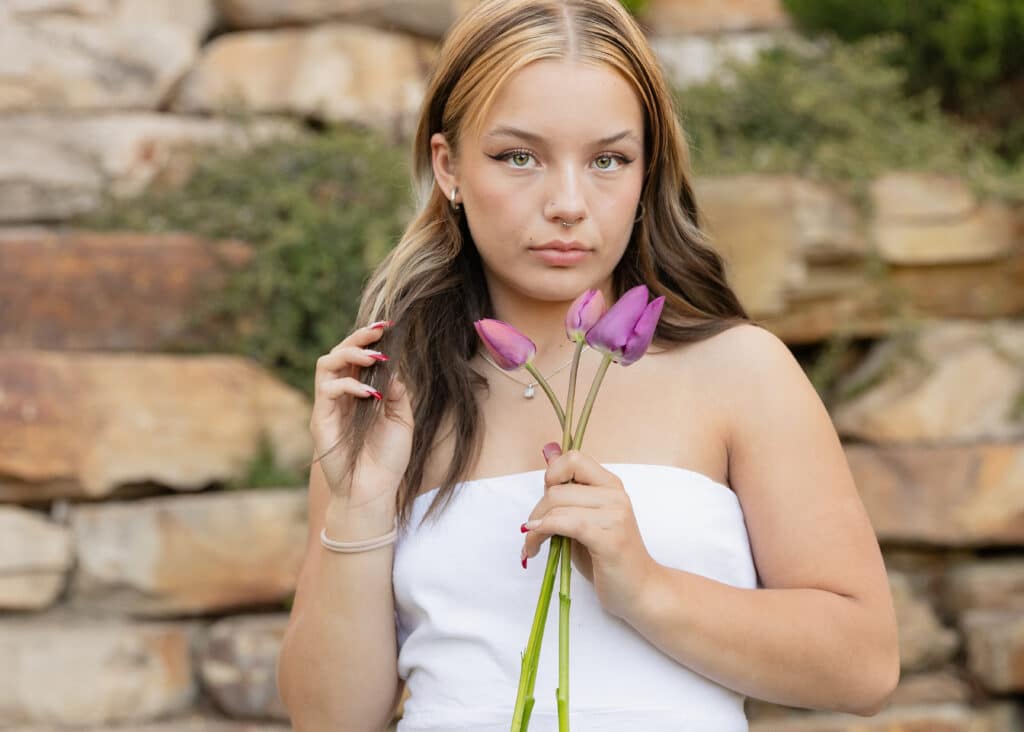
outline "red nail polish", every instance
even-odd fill
[[[370,395],[374,397],[376,400],[380,401],[383,397],[383,396],[379,391],[370,389],[372,390],[369,390]]]
[[[374,354],[370,356],[371,358],[377,361],[388,361],[389,359],[386,355],[382,354]]]
[[[522,566],[525,570],[527,567],[527,558],[524,557],[522,560]]]
[[[373,329],[381,329],[392,326],[394,321],[388,320],[386,321],[380,321],[375,323],[370,326]]]
[[[521,533],[525,533],[529,531],[531,529],[527,528],[527,527],[525,523],[523,523],[520,528],[521,532]]]

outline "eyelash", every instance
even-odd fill
[[[504,153],[491,157],[496,160],[501,161],[506,161],[513,156],[518,155],[526,155],[535,157],[530,151],[523,149],[514,149]],[[614,153],[602,153],[596,158],[610,158],[619,160],[622,166],[630,164],[633,160],[622,155]],[[607,172],[613,172],[617,169],[598,169]],[[517,166],[511,166],[515,169],[527,169]]]

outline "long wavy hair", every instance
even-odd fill
[[[525,65],[541,59],[564,59],[602,65],[622,75],[635,88],[644,108],[645,171],[641,197],[643,213],[613,274],[615,298],[638,283],[667,298],[653,343],[656,347],[699,341],[750,319],[727,281],[723,261],[700,228],[697,205],[690,182],[687,144],[669,89],[643,31],[616,0],[485,0],[464,14],[446,36],[422,103],[414,142],[413,177],[418,210],[395,247],[375,268],[362,294],[357,319],[359,324],[388,319],[395,321],[376,344],[393,358],[364,373],[368,383],[383,391],[395,368],[410,392],[415,423],[411,457],[396,499],[399,524],[406,527],[432,450],[448,435],[454,434],[454,454],[425,518],[435,516],[447,505],[459,481],[466,480],[482,449],[483,425],[475,390],[487,388],[487,381],[469,366],[480,345],[472,321],[494,316],[481,261],[461,211],[455,211],[434,179],[430,145],[431,134],[442,132],[456,157],[462,140],[473,139],[504,81]],[[341,441],[353,466],[383,402],[358,399]]]

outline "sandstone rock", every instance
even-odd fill
[[[330,21],[342,21],[373,26],[383,29],[441,39],[450,27],[476,0],[293,0],[286,2],[279,0],[217,0],[220,11],[229,27],[241,29],[264,28],[302,24],[318,24]]]
[[[995,260],[1008,256],[1014,246],[1015,224],[1014,214],[1008,206],[997,202],[978,203],[961,179],[942,176],[894,172],[881,177],[872,183],[871,194],[874,215],[872,222],[872,237],[884,261],[900,264],[930,264]]]
[[[707,177],[696,180],[694,185],[713,245],[726,261],[730,282],[753,318],[785,312],[788,298],[814,286],[808,272],[808,261],[840,261],[861,256],[867,251],[864,239],[859,235],[857,219],[849,205],[839,194],[791,176],[741,175]],[[826,219],[821,210],[832,212]]]
[[[186,234],[157,234],[31,229],[0,229],[0,324],[0,349],[113,350],[159,351],[180,343],[214,345],[215,334],[201,335],[190,317],[196,301],[221,283],[228,269],[239,269],[251,262],[253,251],[248,244],[238,241],[208,241]]]
[[[205,47],[202,57],[183,84],[173,108],[186,112],[207,112],[239,107],[255,112],[282,112],[333,121],[347,121],[381,128],[408,131],[412,127],[425,90],[427,76],[435,53],[435,43],[365,27],[341,24],[327,24],[310,29],[240,32],[219,37]]]
[[[931,672],[913,673],[902,676],[891,701],[893,707],[912,705],[937,704],[956,702],[969,703],[971,699],[971,687],[954,666],[942,670]]]
[[[65,219],[96,209],[106,193],[122,197],[137,194],[151,184],[179,184],[188,178],[200,153],[211,146],[242,148],[262,141],[296,134],[297,128],[290,122],[263,119],[246,126],[221,120],[188,119],[164,114],[128,113],[115,115],[66,117],[35,114],[0,116],[0,142],[6,151],[0,158],[0,222],[24,222]]]
[[[0,11],[0,79],[0,112],[115,109],[156,109],[161,105],[174,84],[185,74],[196,58],[201,37],[214,21],[210,0],[144,2],[140,0],[100,3],[61,3],[54,0],[39,4],[16,0],[13,6]]]
[[[232,720],[206,713],[193,712],[189,714],[167,719],[157,722],[122,725],[80,726],[74,727],[75,732],[291,732],[290,726],[254,721]],[[3,732],[66,732],[66,728],[50,726],[33,725],[29,726],[5,727]],[[387,731],[394,732],[394,728]]]
[[[832,408],[833,422],[841,435],[879,443],[906,442],[948,442],[996,439],[1006,440],[1024,438],[1024,419],[1013,411],[1024,387],[1024,324],[1005,319],[982,323],[950,320],[923,323],[904,338],[892,339],[877,345],[859,369],[840,380],[837,388],[850,396]]]
[[[649,0],[640,15],[640,20],[651,35],[663,35],[722,32],[756,29],[783,28],[790,24],[780,0],[741,0],[725,3],[712,0]]]
[[[177,490],[192,490],[242,477],[266,440],[278,465],[299,470],[312,458],[312,443],[308,427],[311,406],[303,393],[281,383],[249,359],[223,355],[107,354],[24,350],[0,352],[0,501],[37,501],[59,497],[100,497],[123,484],[154,483]]]
[[[288,713],[281,700],[276,686],[276,668],[281,644],[288,621],[288,615],[234,616],[217,622],[208,629],[201,643],[198,655],[198,667],[205,688],[212,696],[220,709],[231,717],[248,718],[269,718],[288,721]]]
[[[897,617],[901,663],[901,670],[912,671],[933,668],[950,660],[959,646],[959,639],[956,631],[942,626],[932,608],[925,599],[914,594],[906,577],[897,572],[888,572],[889,580]]]
[[[79,506],[73,510],[71,522],[79,564],[69,592],[71,605],[77,609],[148,617],[209,612],[283,601],[293,591],[307,540],[305,491],[260,489],[242,491],[226,491],[181,497],[163,497]]]
[[[900,317],[921,319],[956,318],[988,319],[1020,315],[1024,309],[1024,246],[1004,258],[990,261],[914,266],[889,266],[884,273],[873,274],[866,271],[865,263],[855,262],[838,266],[834,274],[813,265],[808,268],[808,285],[801,293],[789,296],[781,313],[762,318],[763,325],[790,345],[822,341],[841,330],[857,337],[881,338],[898,332]],[[827,280],[839,277],[846,286],[839,288]]]
[[[851,444],[845,446],[845,454],[877,537],[882,542],[910,542],[953,547],[1020,545],[1024,540],[1024,442],[1004,444],[996,443],[969,446],[928,447],[920,446],[879,447]]]
[[[892,706],[878,714],[867,718],[856,715],[835,713],[803,713],[795,715],[790,719],[773,719],[762,722],[756,720],[750,724],[750,732],[1015,732],[1024,719],[1018,707],[1011,703],[992,703],[979,709],[953,703],[933,705]]]
[[[67,529],[48,520],[42,514],[17,507],[0,507],[0,610],[38,610],[52,605],[64,587],[66,575],[73,561],[71,535]]]
[[[894,222],[962,217],[970,214],[979,205],[976,197],[962,180],[953,176],[901,171],[893,171],[880,176],[872,182],[870,189],[872,211],[876,219]]]
[[[1024,611],[1024,559],[1013,557],[989,558],[960,562],[949,568],[945,583],[944,601],[950,611],[958,613],[975,609]]]
[[[147,22],[161,24],[170,24],[183,27],[200,39],[213,29],[217,19],[217,14],[212,0],[6,0],[0,7],[0,14],[7,13],[11,19],[21,21],[55,16],[132,23]]]
[[[987,690],[999,693],[1024,691],[1024,614],[1019,611],[973,610],[963,614],[962,620],[967,652],[967,665],[974,677],[978,679]]]
[[[5,619],[0,628],[0,712],[5,725],[65,725],[74,727],[145,721],[186,710],[196,698],[197,690],[192,673],[190,647],[195,629],[186,624],[127,624],[62,617],[47,618]]]
[[[678,35],[670,36],[654,35],[649,38],[650,44],[670,84],[676,88],[682,88],[721,77],[727,63],[732,61],[747,63],[754,61],[761,51],[779,45],[780,41],[778,32],[759,32],[755,31],[720,35]]]

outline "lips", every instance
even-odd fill
[[[589,251],[589,248],[581,242],[575,241],[567,242],[559,240],[553,240],[537,247],[531,247],[531,249],[538,250],[573,251]]]

